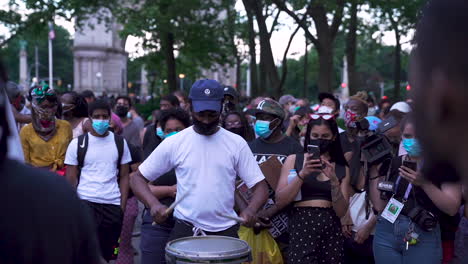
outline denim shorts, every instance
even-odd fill
[[[394,224],[379,216],[377,222],[373,245],[375,260],[376,264],[413,264],[417,263],[432,264],[440,264],[442,260],[442,250],[440,226],[439,225],[433,230],[429,232],[424,231],[416,225],[414,223],[414,230],[419,236],[418,243],[415,245],[409,245],[408,250],[406,250],[406,242],[404,242],[404,238],[412,223],[409,217],[401,215],[397,219]]]

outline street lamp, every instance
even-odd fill
[[[150,96],[151,100],[153,99],[154,95],[155,86],[155,82],[157,74],[155,71],[153,71],[148,74],[148,79],[150,83],[150,91],[151,95]]]
[[[99,86],[99,92],[102,93],[103,93],[102,77],[102,73],[101,72],[97,72],[96,75],[97,80],[98,78]]]
[[[185,74],[181,73],[180,75],[179,73],[180,85],[180,90],[183,90],[183,79],[185,78]]]

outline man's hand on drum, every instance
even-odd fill
[[[166,212],[167,208],[165,205],[161,204],[159,204],[151,206],[151,210],[150,211],[151,215],[156,223],[160,224],[165,222],[168,216],[168,215]]]
[[[257,219],[256,212],[252,209],[248,207],[241,212],[240,217],[244,219],[243,225],[247,227],[254,227],[257,223]]]

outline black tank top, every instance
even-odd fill
[[[320,173],[314,173],[306,177],[301,187],[301,191],[302,199],[299,201],[316,200],[323,200],[332,201],[331,192],[331,184],[329,180],[325,181],[316,180]],[[340,181],[346,176],[346,167],[342,165],[336,164],[335,166],[335,170],[337,177]],[[296,155],[295,165],[295,169],[299,172],[303,167],[304,158],[304,154],[302,153]]]

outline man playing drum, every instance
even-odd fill
[[[267,200],[267,186],[262,173],[249,147],[244,139],[218,126],[223,98],[223,88],[217,81],[206,79],[195,82],[190,91],[192,116],[194,125],[163,141],[141,165],[137,172],[133,173],[130,180],[132,189],[139,199],[149,208],[155,221],[159,223],[164,221],[168,215],[167,207],[161,204],[151,192],[147,183],[156,179],[171,169],[175,169],[177,180],[177,205],[174,212],[175,225],[168,241],[180,238],[200,234],[216,235],[237,237],[238,224],[234,220],[237,216],[234,210],[234,197],[236,176],[240,177],[252,191],[252,198],[248,207],[241,212],[240,216],[245,226],[253,226],[256,222],[256,213]]]

